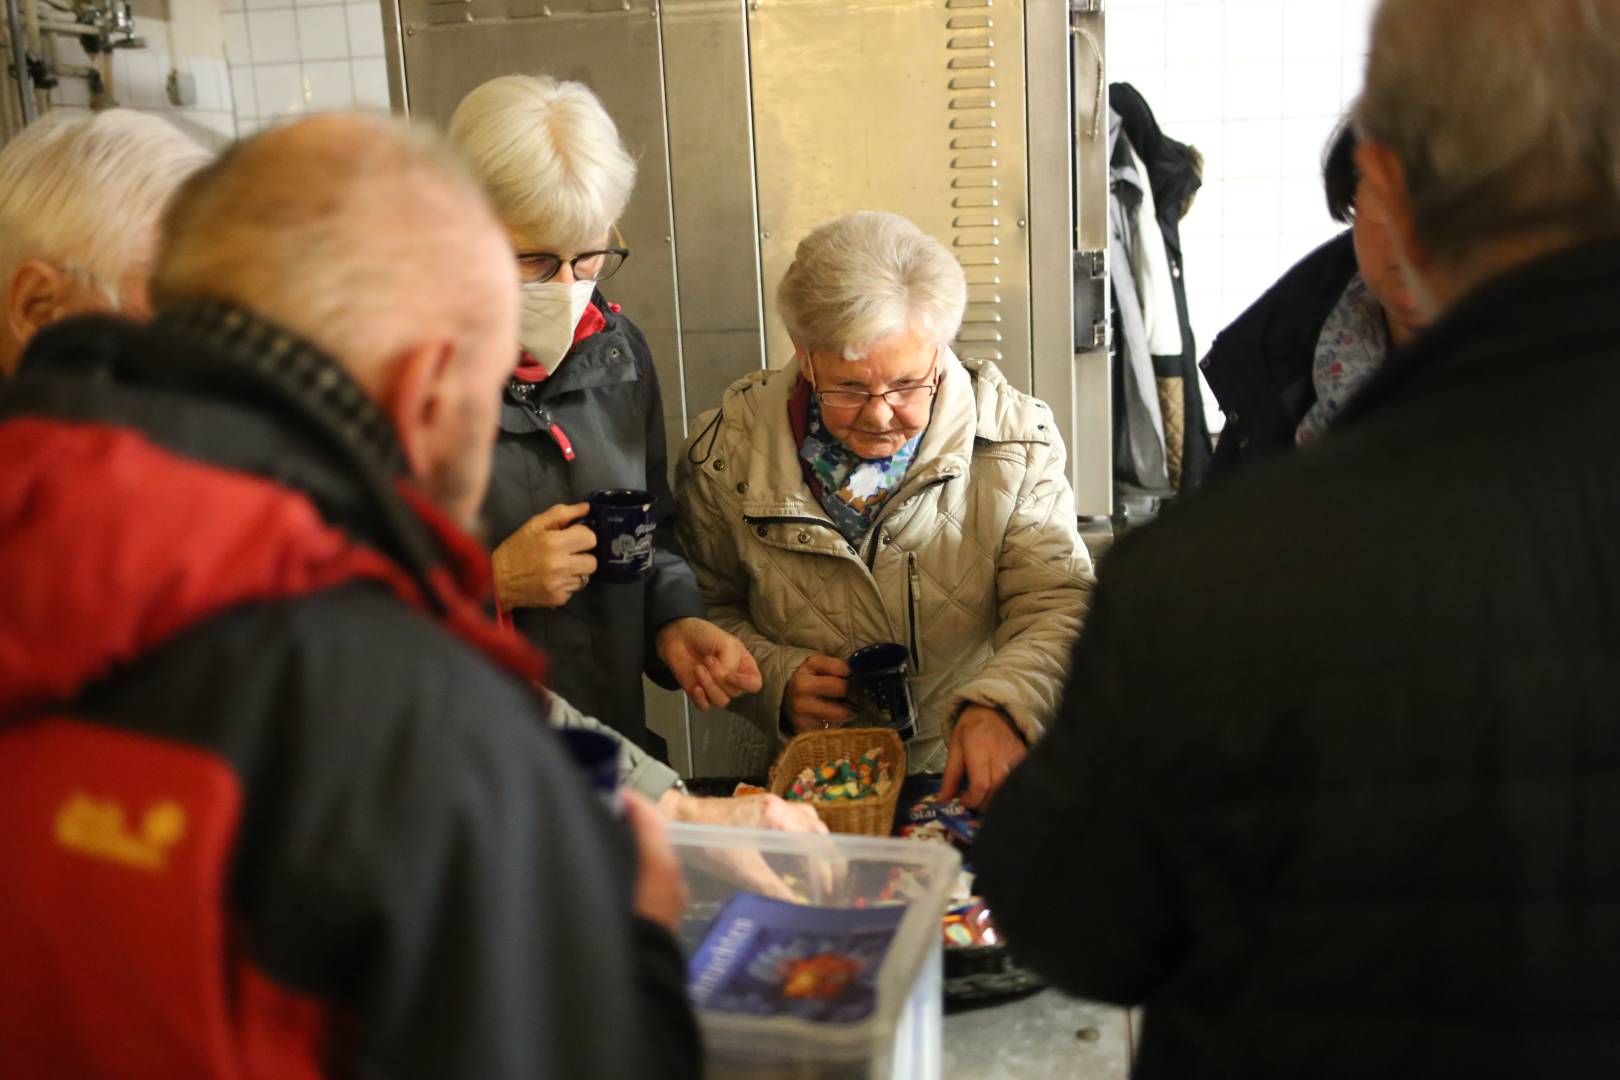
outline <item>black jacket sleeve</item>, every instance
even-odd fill
[[[681,617],[707,617],[696,576],[685,560],[676,530],[676,504],[670,489],[668,455],[661,389],[650,349],[639,329],[630,324],[630,335],[640,369],[640,384],[647,388],[643,404],[646,427],[646,474],[649,491],[653,496],[658,522],[652,577],[646,582],[645,623],[646,642],[644,651],[646,674],[667,689],[677,688],[672,676],[658,657],[655,646],[658,630]]]
[[[1124,628],[1118,625],[1106,586],[1100,584],[1076,650],[1069,684],[1058,720],[998,792],[974,847],[979,886],[1017,958],[1060,988],[1081,996],[1124,1004],[1141,1003],[1175,966],[1181,952],[1182,925],[1156,838],[1154,793],[1143,744],[1144,726],[1132,707],[1132,677]]]
[[[426,619],[383,594],[354,586],[323,597],[237,617],[214,633],[231,655],[216,655],[202,669],[233,672],[228,701],[262,717],[231,752],[242,776],[251,778],[232,889],[250,954],[267,975],[284,985],[345,1007],[358,1023],[359,1056],[376,1075],[392,1078],[476,1078],[480,1080],[697,1075],[701,1055],[675,944],[664,930],[639,922],[631,908],[637,860],[630,835],[591,792],[540,714],[535,695]]]

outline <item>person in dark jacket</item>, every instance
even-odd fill
[[[1620,145],[1610,135],[1620,123],[1620,4],[1610,0],[1384,0],[1375,24],[1366,95],[1357,113],[1361,173],[1392,209],[1401,262],[1432,328],[1383,366],[1319,448],[1252,467],[1121,542],[1104,562],[1060,720],[996,795],[974,850],[980,886],[1017,956],[1068,992],[1146,1008],[1136,1075],[1143,1078],[1609,1077],[1620,1074],[1620,927],[1614,918],[1620,821],[1620,488],[1612,478],[1620,437]],[[1201,657],[1167,675],[1165,656]]]
[[[674,938],[683,902],[672,850],[649,803],[627,795],[628,831],[601,804],[547,725],[533,686],[543,666],[530,647],[485,618],[488,556],[464,530],[480,507],[516,308],[506,240],[472,179],[439,143],[373,117],[331,116],[281,128],[239,146],[184,186],[168,212],[148,327],[106,317],[70,320],[37,335],[0,400],[0,779],[0,997],[5,1076],[553,1078],[698,1075],[700,1050]]]
[[[1363,182],[1355,162],[1358,137],[1347,116],[1330,139],[1323,163],[1324,188],[1331,218],[1352,228],[1310,253],[1217,337],[1201,367],[1227,418],[1210,469],[1211,478],[1231,474],[1242,464],[1319,441],[1392,350],[1412,342],[1424,324],[1397,265],[1389,210]]]
[[[665,741],[646,727],[642,673],[668,688],[680,685],[699,709],[726,707],[732,697],[760,689],[760,672],[741,642],[706,619],[701,594],[676,542],[661,393],[649,347],[639,329],[597,289],[629,256],[615,225],[629,199],[636,169],[610,117],[587,86],[515,74],[486,82],[463,99],[450,122],[450,135],[489,189],[516,253],[523,287],[519,358],[502,398],[501,429],[484,516],[493,545],[497,596],[522,633],[554,659],[553,689],[578,709],[608,724],[661,760],[669,760]],[[653,573],[641,586],[593,582],[595,535],[582,520],[591,491],[633,488],[651,493],[657,517]]]

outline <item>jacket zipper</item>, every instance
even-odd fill
[[[882,527],[888,516],[889,508],[899,502],[911,499],[934,487],[942,485],[957,477],[953,475],[945,475],[922,485],[908,492],[904,492],[904,500],[897,498],[901,493],[897,492],[884,507],[884,511],[870,529],[868,534],[870,538],[865,561],[869,570],[874,570],[876,555],[879,545]]]
[[[918,641],[918,631],[920,595],[920,575],[915,552],[907,552],[908,591],[909,646],[911,657],[913,674],[922,674],[923,670]]]
[[[542,405],[533,400],[533,384],[517,383],[510,388],[513,396],[524,405],[549,432],[566,462],[573,462],[577,455],[571,440],[565,431],[552,415],[548,407]]]

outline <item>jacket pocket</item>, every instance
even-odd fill
[[[919,641],[921,581],[916,552],[907,552],[907,563],[908,631],[909,629],[908,643],[914,675],[921,675],[923,671]]]

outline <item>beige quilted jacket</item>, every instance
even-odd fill
[[[858,549],[846,542],[803,481],[787,408],[798,368],[754,373],[729,387],[721,408],[702,417],[676,469],[681,537],[714,621],[745,641],[762,670],[764,689],[734,702],[732,710],[775,734],[786,683],[814,651],[845,659],[859,647],[882,641],[898,641],[912,648],[919,724],[908,753],[913,771],[943,768],[949,726],[967,702],[1002,707],[1032,743],[1054,714],[1092,586],[1091,562],[1077,529],[1073,495],[1065,475],[1063,445],[1048,407],[1010,387],[993,364],[962,363],[947,353],[932,419],[906,477]]]

